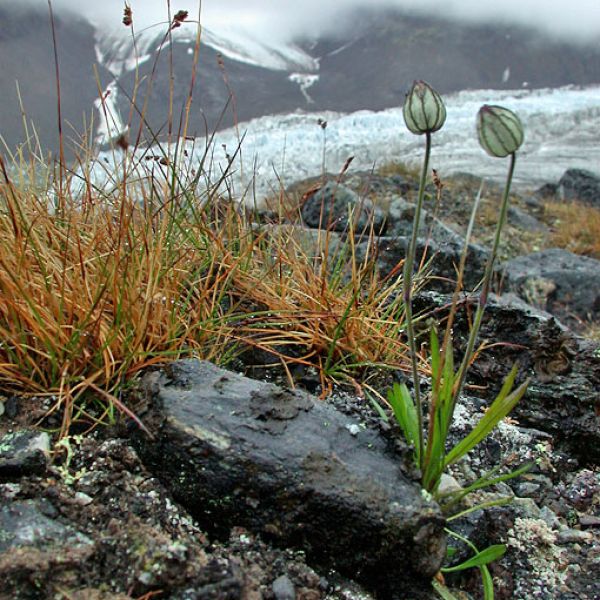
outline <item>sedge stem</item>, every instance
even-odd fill
[[[488,300],[494,265],[498,251],[501,232],[506,221],[509,201],[509,197],[516,160],[516,153],[513,152],[510,156],[510,163],[502,200],[500,215],[496,228],[492,251],[487,262],[477,308],[464,356],[460,368],[460,374],[454,394],[453,405],[451,414],[453,414],[455,405],[463,389],[467,371],[473,356],[475,346],[482,320]]]
[[[423,419],[418,368],[418,361],[412,309],[412,280],[418,233],[420,223],[426,180],[431,150],[431,132],[426,132],[426,144],[419,185],[418,197],[413,220],[411,237],[404,265],[403,282],[403,295],[407,327],[407,333],[411,362],[414,393],[417,415],[418,433],[419,437],[417,453],[418,468],[423,469],[424,446],[423,431]]]

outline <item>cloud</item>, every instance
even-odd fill
[[[472,22],[500,22],[517,23],[535,28],[574,41],[600,39],[600,0],[504,0],[500,2],[488,2],[483,0],[253,0],[171,0],[172,13],[182,9],[188,10],[191,18],[196,18],[199,6],[202,5],[202,21],[208,28],[231,27],[249,29],[259,35],[281,40],[309,32],[332,29],[340,19],[340,14],[357,7],[394,6],[413,12]],[[123,0],[102,0],[98,2],[82,2],[78,0],[51,0],[56,10],[67,8],[84,16],[114,27],[119,27],[123,9]],[[137,30],[167,20],[167,0],[130,0]],[[20,0],[36,5],[46,5],[45,0]]]

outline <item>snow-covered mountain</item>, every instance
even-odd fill
[[[195,137],[269,115],[307,113],[379,111],[399,106],[413,78],[427,79],[443,94],[469,89],[523,90],[600,83],[600,46],[581,46],[545,38],[542,34],[506,24],[494,26],[461,24],[372,8],[356,14],[350,21],[355,25],[343,33],[311,36],[288,43],[260,38],[239,29],[202,30],[199,61],[196,68],[194,97],[187,134]],[[66,13],[58,13],[56,23],[61,73],[63,131],[75,138],[86,124],[98,148],[129,126],[133,133],[138,131],[142,106],[146,125],[158,136],[179,131],[180,115],[189,94],[197,29],[191,23],[173,30],[173,46],[164,46],[165,25],[138,32],[133,46],[130,30],[121,24],[121,15],[116,15],[113,29]],[[47,14],[29,9],[0,7],[0,132],[10,148],[24,139],[21,110],[14,82],[18,79],[20,98],[44,149],[57,148],[56,95],[51,34]],[[173,123],[166,119],[172,103]],[[136,110],[130,107],[136,92]]]
[[[323,159],[328,173],[339,173],[349,158],[354,157],[350,169],[369,170],[392,160],[417,165],[422,161],[423,137],[413,135],[406,129],[400,107],[381,111],[360,111],[348,114],[331,112],[319,113],[328,123],[324,129],[313,114],[293,114],[281,116],[265,116],[217,133],[210,149],[213,182],[227,168],[229,157],[234,154],[242,136],[243,144],[230,169],[232,175],[228,180],[228,189],[250,204],[270,195],[277,195],[281,187],[302,179],[322,175]],[[468,172],[500,182],[506,177],[507,161],[489,157],[478,145],[474,121],[478,110],[483,103],[501,104],[517,112],[525,126],[525,142],[519,153],[515,175],[515,185],[529,190],[548,182],[557,182],[567,168],[587,168],[600,173],[600,86],[583,87],[570,86],[558,89],[522,90],[480,90],[459,92],[445,96],[448,114],[445,126],[434,135],[431,161],[442,177],[458,172]],[[207,139],[188,140],[185,153],[188,171],[197,170],[205,151]],[[114,174],[114,154],[107,152],[100,155],[95,173],[98,185],[106,181],[106,173]],[[151,149],[150,155],[161,155],[161,150]]]

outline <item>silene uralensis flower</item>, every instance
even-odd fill
[[[407,128],[413,133],[419,135],[437,131],[443,126],[446,119],[446,109],[440,94],[427,83],[423,81],[415,81],[405,100],[403,108],[403,115]]]
[[[500,106],[487,105],[483,105],[479,111],[477,119],[477,128],[479,140],[482,147],[490,156],[497,157],[505,157],[516,152],[523,142],[524,136],[522,123],[517,115],[510,110]]]

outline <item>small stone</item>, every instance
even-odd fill
[[[462,487],[455,478],[450,475],[443,473],[441,476],[437,494],[438,493],[441,497],[442,496],[449,493],[462,491]]]
[[[282,575],[273,581],[272,588],[276,600],[295,600],[295,589],[294,585],[290,579],[286,575]]]
[[[579,523],[581,527],[587,528],[591,528],[600,527],[600,517],[592,515],[584,515],[579,518]]]
[[[93,499],[88,495],[82,492],[77,492],[75,495],[75,499],[76,503],[82,506],[86,506],[93,502]]]
[[[592,533],[584,531],[573,529],[567,529],[558,533],[557,539],[557,543],[563,545],[567,544],[586,543],[590,542],[592,539]]]
[[[544,505],[540,511],[540,518],[545,521],[548,526],[553,529],[559,529],[560,525],[560,522],[557,516],[551,509]]]
[[[29,430],[22,430],[4,435],[0,440],[0,476],[7,477],[18,477],[35,474],[43,474],[47,468],[50,448],[50,439],[48,433]]]
[[[535,496],[538,491],[540,486],[538,484],[530,482],[523,482],[517,486],[517,495],[521,497],[527,497],[527,498]]]
[[[356,436],[357,436],[360,431],[360,427],[356,424],[348,424],[350,425],[346,425],[346,429],[350,432],[351,435]]]
[[[512,501],[514,505],[519,508],[524,517],[529,518],[536,519],[540,519],[540,510],[534,500],[530,498],[516,498]]]
[[[5,416],[10,419],[14,419],[17,415],[19,411],[19,406],[17,401],[17,397],[12,396],[7,399],[4,402]]]
[[[17,483],[8,483],[0,485],[0,497],[3,500],[11,500],[17,497],[21,490],[21,485]]]

